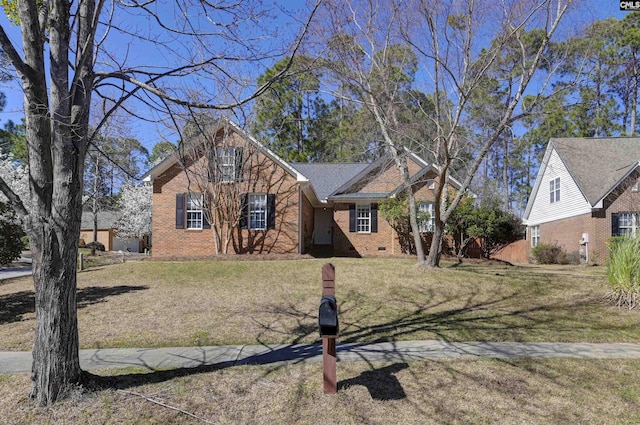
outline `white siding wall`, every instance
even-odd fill
[[[583,214],[591,212],[591,208],[588,202],[570,175],[564,164],[554,149],[551,153],[548,164],[541,178],[538,191],[535,195],[527,223],[530,226]],[[550,203],[550,193],[549,182],[560,176],[560,201],[552,203]]]

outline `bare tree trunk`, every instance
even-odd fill
[[[428,256],[426,260],[425,265],[430,268],[435,268],[439,267],[440,263],[442,248],[442,242],[444,234],[443,231],[443,224],[440,220],[438,212],[436,215],[434,230],[432,241]]]
[[[78,351],[79,342],[76,309],[76,273],[75,266],[77,255],[77,245],[74,239],[67,236],[79,232],[79,218],[70,222],[63,220],[55,220],[44,222],[40,226],[29,233],[33,257],[33,273],[35,288],[36,327],[33,351],[32,377],[33,385],[31,396],[42,405],[47,405],[63,397],[81,381],[82,373],[79,362]]]

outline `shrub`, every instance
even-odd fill
[[[537,263],[542,264],[559,264],[561,257],[563,253],[562,248],[556,244],[552,244],[540,243],[535,247],[531,249],[531,254]]]
[[[16,217],[15,212],[7,204],[0,202],[0,265],[6,265],[19,258],[20,258],[24,246],[21,239],[24,234],[24,232]]]
[[[580,252],[575,251],[567,253],[563,252],[562,251],[559,257],[558,262],[559,264],[568,265],[579,265],[581,262]]]
[[[620,306],[624,306],[630,308],[639,308],[640,292],[640,250],[640,238],[625,238],[610,245],[609,260],[607,264],[607,278],[613,290],[605,297],[614,304]]]
[[[91,242],[85,245],[86,248],[93,250],[101,251],[105,251],[105,247],[102,243],[95,241],[93,242]]]

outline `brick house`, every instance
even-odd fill
[[[393,162],[386,157],[372,163],[287,163],[235,124],[227,120],[221,120],[210,128],[210,133],[189,144],[187,150],[166,159],[146,173],[143,180],[153,182],[153,256],[161,258],[210,256],[217,252],[236,253],[306,253],[315,249],[337,255],[376,256],[399,254],[401,250],[397,235],[388,223],[378,217],[378,203],[400,191],[401,177]],[[407,150],[407,160],[413,185],[422,210],[433,212],[433,192],[437,171],[435,167]],[[222,218],[218,213],[225,207],[220,204],[232,205],[231,212]],[[425,234],[430,231],[432,223],[426,222],[421,224]],[[228,249],[214,249],[226,244]],[[449,182],[459,188],[455,179]],[[220,234],[229,236],[221,239]]]
[[[548,145],[524,214],[524,221],[527,226],[527,237],[532,248],[541,242],[560,245],[566,252],[578,252],[583,262],[600,263],[608,258],[607,241],[613,236],[636,235],[640,222],[640,138],[613,137],[609,138],[565,138],[551,139]]]

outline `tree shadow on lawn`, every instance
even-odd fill
[[[22,291],[11,294],[0,295],[0,325],[20,321],[23,315],[35,312],[35,295],[33,291]],[[104,287],[95,286],[82,288],[77,291],[77,307],[80,309],[95,304],[105,302],[107,297],[115,296],[137,291],[149,289],[147,286],[118,285],[120,286]]]
[[[546,320],[541,317],[527,317],[529,313],[534,313],[540,310],[548,310],[550,306],[538,306],[510,311],[499,308],[499,304],[521,295],[517,291],[510,294],[483,301],[475,300],[475,295],[467,295],[465,304],[458,308],[429,313],[454,300],[446,299],[423,305],[417,301],[404,300],[408,311],[397,318],[368,325],[360,325],[356,323],[368,316],[367,322],[372,323],[369,316],[377,314],[375,310],[362,315],[355,320],[340,323],[346,330],[339,335],[338,353],[344,343],[359,347],[371,343],[396,341],[421,331],[432,332],[438,339],[447,340],[447,330],[495,329],[499,320],[522,316],[528,321],[509,325],[515,329],[524,329],[542,324]],[[87,373],[88,382],[95,388],[105,388],[122,389],[167,381],[179,377],[212,372],[239,365],[274,365],[265,371],[265,376],[291,364],[297,364],[322,355],[321,343],[303,344],[313,335],[318,333],[315,312],[302,311],[291,304],[277,307],[267,306],[268,314],[280,315],[296,322],[289,332],[293,337],[290,343],[240,360],[165,370],[158,370],[148,367],[151,372],[137,372],[113,376],[98,376]],[[374,399],[393,400],[405,397],[404,392],[393,374],[407,367],[406,360],[378,369],[369,361],[371,369],[354,378],[339,382],[339,389],[355,385],[365,385]],[[283,332],[266,323],[262,324],[264,332],[258,336],[258,341],[266,347],[270,339],[268,333]],[[354,307],[345,301],[340,308],[347,311]],[[376,387],[375,381],[384,380],[386,389]]]
[[[452,334],[464,335],[464,339],[477,337],[481,339],[485,333],[520,332],[539,327],[556,319],[547,315],[553,311],[569,310],[588,304],[584,301],[576,302],[570,305],[556,305],[544,304],[521,307],[519,298],[527,295],[518,291],[488,299],[479,291],[457,296],[442,298],[438,297],[430,291],[425,290],[414,293],[410,296],[398,296],[388,299],[388,305],[380,304],[363,311],[357,300],[365,295],[352,292],[339,301],[340,343],[376,343],[409,340],[413,334],[422,339],[425,332],[433,334],[431,339],[450,340]],[[289,335],[293,344],[301,343],[318,332],[316,312],[305,311],[292,304],[285,305],[267,305],[262,313],[278,317],[277,323],[294,320],[296,324],[287,330],[275,329],[272,325],[254,320],[262,329],[262,333],[257,338],[259,342],[273,340],[273,334]],[[378,321],[376,316],[393,315],[392,319]],[[446,309],[446,305],[455,305],[458,307]],[[341,319],[346,316],[349,320]]]

